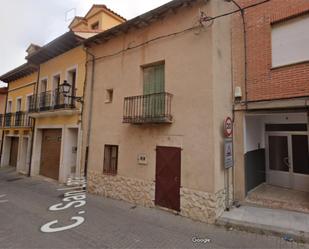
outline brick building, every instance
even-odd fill
[[[233,82],[235,95],[234,112],[235,127],[234,138],[236,160],[235,165],[235,199],[249,201],[270,206],[299,210],[309,209],[302,200],[303,196],[308,196],[309,186],[308,131],[309,77],[309,1],[302,0],[236,1],[243,10],[245,27],[244,29],[241,13],[234,15],[232,35],[233,43]],[[291,203],[291,195],[296,200]],[[253,7],[248,6],[261,3]]]

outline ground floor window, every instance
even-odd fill
[[[116,145],[105,145],[104,152],[104,156],[103,173],[105,174],[116,175],[117,173],[118,152],[118,146]]]

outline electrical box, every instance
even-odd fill
[[[147,163],[147,156],[144,154],[139,154],[138,157],[138,164],[143,165],[147,165],[148,161]]]

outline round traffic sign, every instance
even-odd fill
[[[229,117],[227,117],[224,122],[224,134],[226,137],[230,137],[232,136],[233,128],[233,123],[231,118]]]

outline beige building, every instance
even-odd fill
[[[27,48],[27,63],[1,76],[0,80],[8,83],[8,96],[6,113],[1,121],[0,131],[4,130],[4,135],[1,166],[15,166],[17,172],[35,176],[39,175],[65,183],[69,177],[79,175],[81,171],[81,150],[83,126],[81,120],[85,78],[86,74],[85,70],[87,54],[83,44],[84,40],[105,30],[123,23],[125,19],[103,5],[93,5],[84,17],[75,17],[69,26],[69,31],[43,46],[32,44]],[[68,88],[67,92],[61,91],[65,81]]]
[[[155,206],[175,211],[184,216],[203,221],[212,222],[219,216],[226,207],[227,177],[230,172],[224,169],[223,145],[224,143],[223,122],[226,117],[232,115],[232,97],[230,15],[213,20],[209,18],[234,10],[232,5],[224,1],[199,1],[175,0],[87,40],[85,45],[93,56],[88,55],[86,100],[84,122],[88,121],[90,133],[84,137],[86,154],[84,161],[87,165],[88,183],[90,192],[151,207]]]
[[[5,110],[6,104],[7,95],[8,91],[7,87],[1,87],[0,90],[0,126],[1,126],[4,119]],[[0,154],[1,156],[2,144],[3,136],[3,132],[4,131],[0,130],[0,144],[1,144]],[[1,158],[0,160],[1,162]]]

